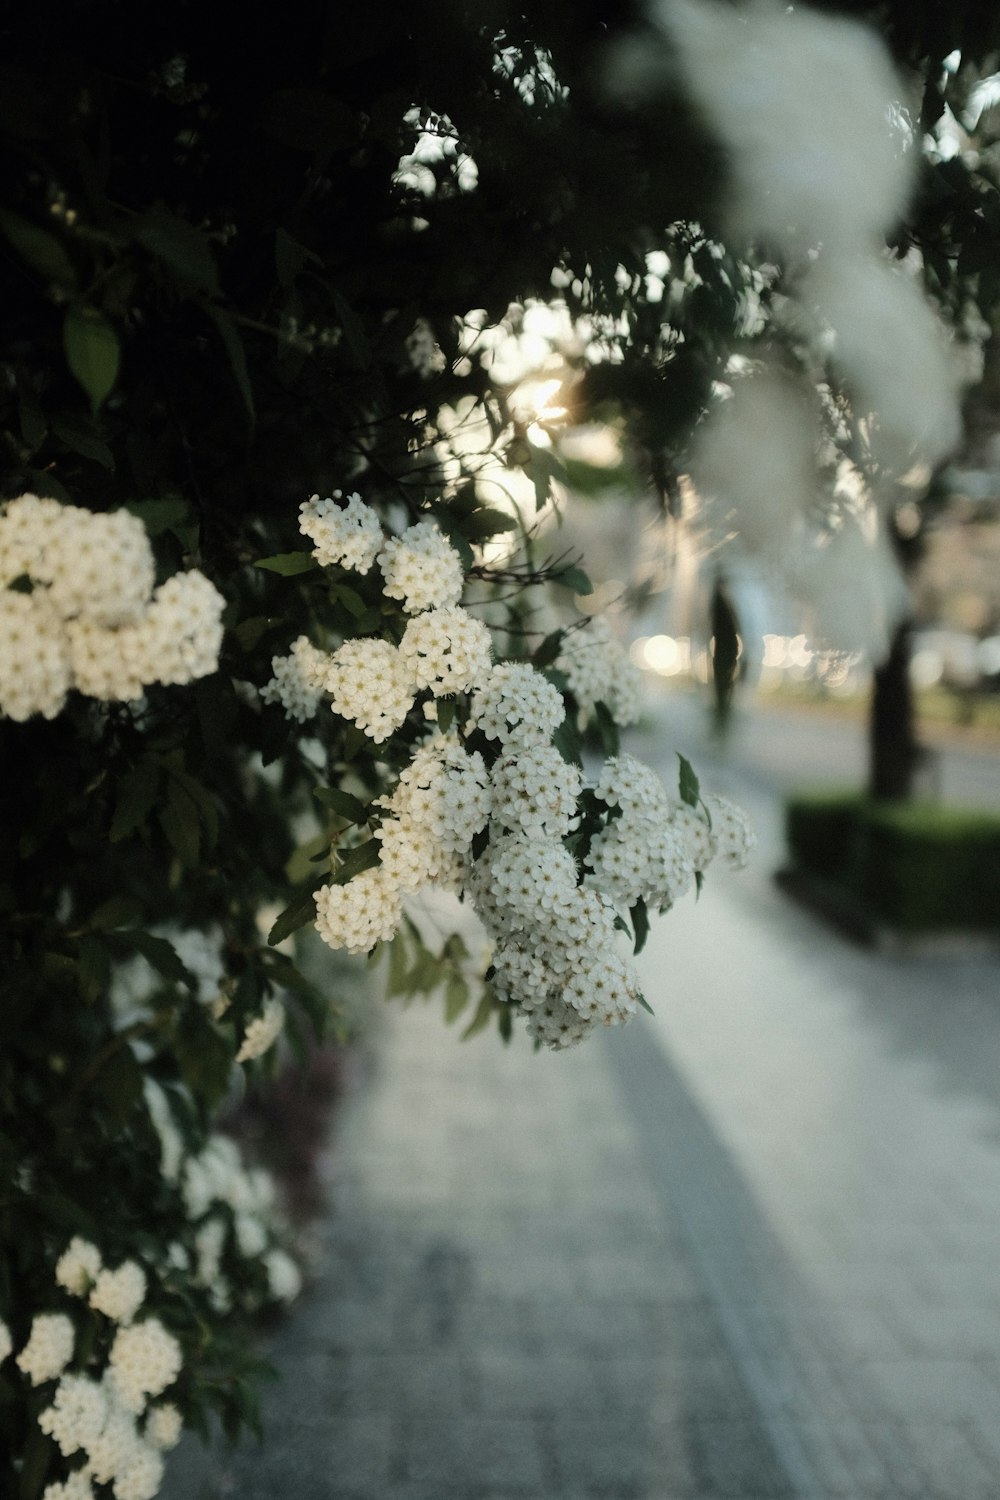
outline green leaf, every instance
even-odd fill
[[[209,759],[230,755],[232,735],[238,711],[238,704],[232,680],[223,673],[213,673],[196,681],[193,688],[199,726],[206,755]],[[214,847],[218,823],[218,808],[214,797],[205,789],[200,788],[209,805],[202,812],[209,835],[210,846]]]
[[[601,740],[602,750],[606,759],[618,755],[620,748],[620,739],[618,726],[606,704],[600,700],[594,703],[594,715]]]
[[[679,794],[683,803],[696,808],[700,800],[700,784],[697,776],[691,764],[684,756],[677,752],[679,763]]]
[[[557,629],[547,634],[532,656],[533,665],[539,669],[552,664],[556,660],[560,653],[565,635],[565,630]]]
[[[475,542],[485,540],[495,535],[516,530],[518,526],[517,520],[506,512],[492,507],[483,507],[473,512],[462,524],[462,531],[468,539]]]
[[[110,960],[106,944],[98,938],[86,935],[80,940],[78,950],[78,980],[81,997],[88,1003],[93,1003],[105,992],[110,980]]]
[[[255,408],[244,343],[237,326],[230,314],[217,305],[207,302],[202,305],[214,324],[222,340],[236,384],[251,422],[255,422]]]
[[[173,273],[181,290],[190,293],[200,292],[215,294],[219,291],[217,266],[207,236],[185,219],[179,217],[162,205],[157,205],[146,213],[138,222],[135,232],[135,239]]]
[[[409,961],[403,932],[399,930],[389,944],[389,965],[386,994],[389,999],[406,993],[406,975],[408,971]]]
[[[109,836],[112,844],[123,840],[144,824],[157,799],[161,781],[161,769],[157,762],[149,757],[142,760],[123,777],[119,784],[118,795]]]
[[[65,487],[50,470],[44,470],[29,468],[25,470],[31,493],[44,497],[54,498],[65,504],[74,504],[74,499]]]
[[[172,783],[176,783],[180,798],[187,797],[194,803],[200,823],[205,835],[206,846],[210,849],[214,848],[217,842],[219,826],[219,816],[217,804],[213,796],[198,780],[185,770],[179,767],[171,766],[168,771]],[[171,786],[171,797],[174,792]]]
[[[593,594],[593,585],[587,574],[580,568],[576,566],[570,566],[556,574],[553,580],[581,596],[587,596]]]
[[[114,471],[115,465],[114,456],[92,421],[85,418],[63,414],[52,417],[52,431],[59,440],[73,451],[100,464],[110,471]]]
[[[58,1450],[52,1439],[46,1435],[33,1423],[29,1422],[25,1438],[18,1484],[18,1500],[37,1500],[54,1469],[50,1468],[58,1457]]]
[[[118,894],[105,901],[93,912],[88,920],[88,926],[91,930],[108,931],[135,923],[140,913],[140,906],[136,899],[126,894]]]
[[[142,1071],[131,1049],[127,1044],[122,1044],[109,1058],[100,1071],[95,1082],[95,1089],[99,1092],[109,1109],[113,1119],[121,1123],[125,1122],[142,1096],[143,1090],[143,1076]]]
[[[495,1003],[493,994],[487,985],[480,999],[472,1019],[461,1034],[461,1040],[465,1041],[470,1039],[487,1028],[490,1022],[494,1009]]]
[[[117,332],[107,319],[96,309],[81,303],[73,303],[68,307],[63,324],[63,344],[68,366],[90,400],[92,412],[96,413],[114,387],[120,365],[120,346]]]
[[[332,586],[330,592],[331,602],[341,604],[354,619],[359,619],[365,614],[367,607],[364,601],[357,591],[346,585],[337,583]]]
[[[337,885],[346,884],[357,875],[379,864],[381,844],[377,839],[372,838],[346,853],[337,867],[331,883]]]
[[[453,973],[447,980],[445,992],[445,1016],[446,1024],[452,1024],[467,1006],[469,998],[469,988],[467,982],[459,975]]]
[[[647,940],[650,928],[648,912],[645,901],[641,898],[631,907],[630,914],[634,936],[634,953],[637,954],[641,952]]]
[[[191,512],[187,501],[180,497],[166,498],[132,502],[123,507],[142,521],[151,539],[158,537],[167,531],[190,523]]]
[[[413,964],[406,977],[405,991],[411,995],[420,994],[428,995],[434,991],[442,981],[442,966],[438,958],[421,943],[419,947]]]
[[[655,1015],[655,1012],[641,992],[637,992],[636,996],[637,1002],[641,1008],[651,1015]]]
[[[302,927],[316,920],[315,891],[307,890],[298,894],[276,919],[268,935],[268,945],[275,947]]]
[[[200,1006],[189,1006],[184,1009],[175,1037],[175,1050],[184,1081],[196,1098],[209,1108],[217,1104],[227,1091],[232,1068],[233,1059],[231,1046],[215,1027],[207,1011]]]
[[[271,556],[256,561],[254,566],[284,576],[292,576],[316,569],[320,565],[310,552],[291,552]]]
[[[437,701],[437,723],[440,734],[447,734],[454,722],[456,711],[456,704],[454,698],[444,698]]]
[[[552,743],[567,762],[578,766],[582,765],[583,742],[576,725],[567,717],[557,728],[552,735]]]
[[[177,779],[172,776],[169,785],[167,803],[159,812],[158,820],[165,835],[184,866],[190,870],[198,865],[201,845],[199,810],[194,800],[179,784]]]
[[[242,621],[231,632],[244,652],[249,653],[257,646],[264,635],[274,624],[273,618],[266,616],[255,616]]]
[[[348,793],[336,788],[316,788],[313,793],[314,797],[324,806],[341,816],[358,825],[365,825],[368,820],[368,810],[359,799]]]
[[[76,273],[69,255],[59,240],[50,232],[37,226],[13,212],[0,209],[0,230],[23,261],[46,281],[68,290],[75,289],[77,281]]]
[[[168,940],[140,930],[122,930],[115,934],[115,940],[141,955],[152,968],[168,981],[183,983],[191,988],[195,988],[195,981]]]

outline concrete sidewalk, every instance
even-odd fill
[[[533,1055],[524,1043],[504,1051],[492,1037],[462,1047],[430,1007],[391,1012],[379,1042],[377,1071],[353,1099],[335,1144],[334,1212],[328,1227],[327,1266],[281,1331],[272,1352],[284,1378],[266,1404],[268,1439],[263,1448],[202,1463],[195,1451],[184,1454],[172,1477],[170,1496],[231,1495],[251,1500],[279,1493],[305,1500],[488,1500],[602,1496],[786,1495],[792,1492],[730,1351],[715,1308],[656,1179],[644,1166],[638,1130],[603,1042],[566,1056]]]
[[[381,1011],[370,1074],[348,1104],[331,1151],[334,1208],[326,1228],[326,1267],[279,1334],[272,1353],[284,1377],[266,1400],[267,1441],[234,1457],[181,1454],[167,1497],[326,1500],[761,1500],[766,1496],[994,1500],[1000,1493],[1000,1082],[1000,962],[981,959],[914,964],[858,952],[784,901],[766,878],[776,853],[775,807],[752,782],[728,788],[751,803],[765,845],[756,875],[711,877],[698,907],[688,901],[656,927],[642,966],[656,1014],[565,1055],[532,1054],[521,1036],[507,1051],[491,1036],[462,1046],[434,1005]]]

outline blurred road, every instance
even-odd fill
[[[633,747],[674,777],[676,748],[694,758],[706,786],[745,801],[760,828],[761,851],[753,871],[711,873],[700,902],[688,898],[656,925],[640,964],[655,1014],[564,1055],[532,1054],[520,1033],[506,1050],[491,1036],[463,1046],[443,1027],[438,1004],[377,1009],[371,1070],[344,1113],[328,1159],[333,1198],[322,1270],[272,1346],[283,1379],[266,1401],[268,1441],[238,1458],[179,1453],[166,1499],[445,1500],[997,1500],[1000,1490],[1000,959],[956,956],[920,962],[859,951],[780,895],[769,876],[780,855],[780,788],[820,758],[839,781],[862,763],[861,732],[767,714],[722,755],[706,746],[691,702],[671,700]],[[980,755],[954,759],[956,785],[991,787]]]
[[[1000,1486],[1000,959],[969,954],[919,960],[894,958],[859,950],[784,899],[769,878],[782,857],[779,793],[797,785],[850,780],[864,773],[863,729],[773,710],[744,716],[731,743],[713,751],[696,704],[667,699],[654,734],[636,747],[669,778],[674,748],[692,757],[710,788],[726,791],[751,808],[762,844],[751,872],[711,872],[697,909],[689,900],[655,928],[641,965],[650,995],[657,994],[657,1037],[683,1082],[651,1105],[652,1069],[631,1035],[619,1061],[630,1098],[645,1098],[647,1155],[657,1153],[665,1186],[688,1223],[696,1255],[704,1264],[778,1449],[800,1493],[827,1492],[832,1450],[851,1456],[840,1493],[865,1493],[863,1452],[882,1453],[882,1494],[998,1495]],[[1000,758],[950,745],[941,752],[942,789],[955,801],[996,805],[1000,798]],[[665,1099],[680,1128],[657,1150],[651,1146]],[[716,1188],[705,1195],[705,1157],[715,1160]]]
[[[705,695],[666,687],[653,697],[657,733],[698,763],[728,766],[741,779],[780,796],[795,788],[823,786],[864,787],[867,770],[866,726],[861,722],[823,712],[775,706],[774,700],[738,699],[731,730],[722,745],[714,745],[707,733],[708,716]],[[972,736],[964,741],[960,733],[937,727],[927,734],[929,754],[920,778],[920,791],[953,804],[995,808],[1000,806],[1000,747],[992,752]]]

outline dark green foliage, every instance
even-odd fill
[[[874,802],[851,792],[794,798],[785,809],[788,842],[794,865],[855,899],[863,909],[899,931],[920,932],[954,929],[1000,933],[1000,819],[996,815],[946,808],[930,803],[891,804]]]

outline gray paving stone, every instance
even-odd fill
[[[481,1412],[491,1416],[554,1417],[563,1412],[600,1413],[617,1402],[617,1396],[609,1387],[606,1361],[556,1354],[503,1355],[485,1351],[469,1358],[470,1378],[476,1389]]]
[[[945,1496],[961,1496],[961,1500],[997,1500],[997,1471],[983,1459],[969,1435],[956,1423],[933,1422],[914,1426],[912,1432],[915,1462],[924,1470],[935,1493]],[[1000,1409],[996,1416],[1000,1422]]]
[[[688,1415],[742,1417],[751,1421],[757,1414],[753,1400],[729,1359],[716,1355],[676,1354],[659,1357],[611,1357],[601,1362],[607,1386],[622,1407],[646,1411],[661,1419],[679,1420]]]
[[[401,1476],[411,1482],[454,1489],[464,1493],[489,1485],[544,1490],[545,1482],[537,1430],[532,1422],[517,1418],[499,1419],[474,1418],[458,1422],[435,1420],[403,1423],[400,1434]]]
[[[185,1445],[163,1500],[466,1500],[976,1500],[1000,1498],[1000,1273],[993,1253],[1000,1160],[997,1114],[961,1098],[944,1100],[912,1030],[905,1007],[931,995],[922,969],[898,978],[878,960],[878,996],[865,992],[863,962],[782,916],[779,943],[768,938],[767,894],[750,884],[744,909],[732,898],[723,933],[706,903],[699,914],[726,986],[734,950],[748,956],[738,1015],[712,994],[712,952],[687,969],[705,992],[678,977],[681,1020],[660,1058],[652,1026],[636,1043],[650,1059],[643,1089],[628,1083],[614,1050],[637,1039],[644,1022],[563,1058],[533,1057],[524,1045],[458,1048],[430,1009],[392,1015],[378,1043],[379,1063],[339,1125],[329,1160],[335,1206],[323,1230],[326,1267],[272,1345],[286,1382],[268,1397],[269,1437],[264,1449],[192,1463]],[[850,984],[826,998],[800,989],[805,964],[835,986],[846,972]],[[684,972],[683,928],[680,945],[668,953],[671,975]],[[941,994],[961,989],[953,970],[941,969]],[[766,979],[753,982],[754,943],[766,962]],[[688,1113],[668,1113],[679,1078]]]

